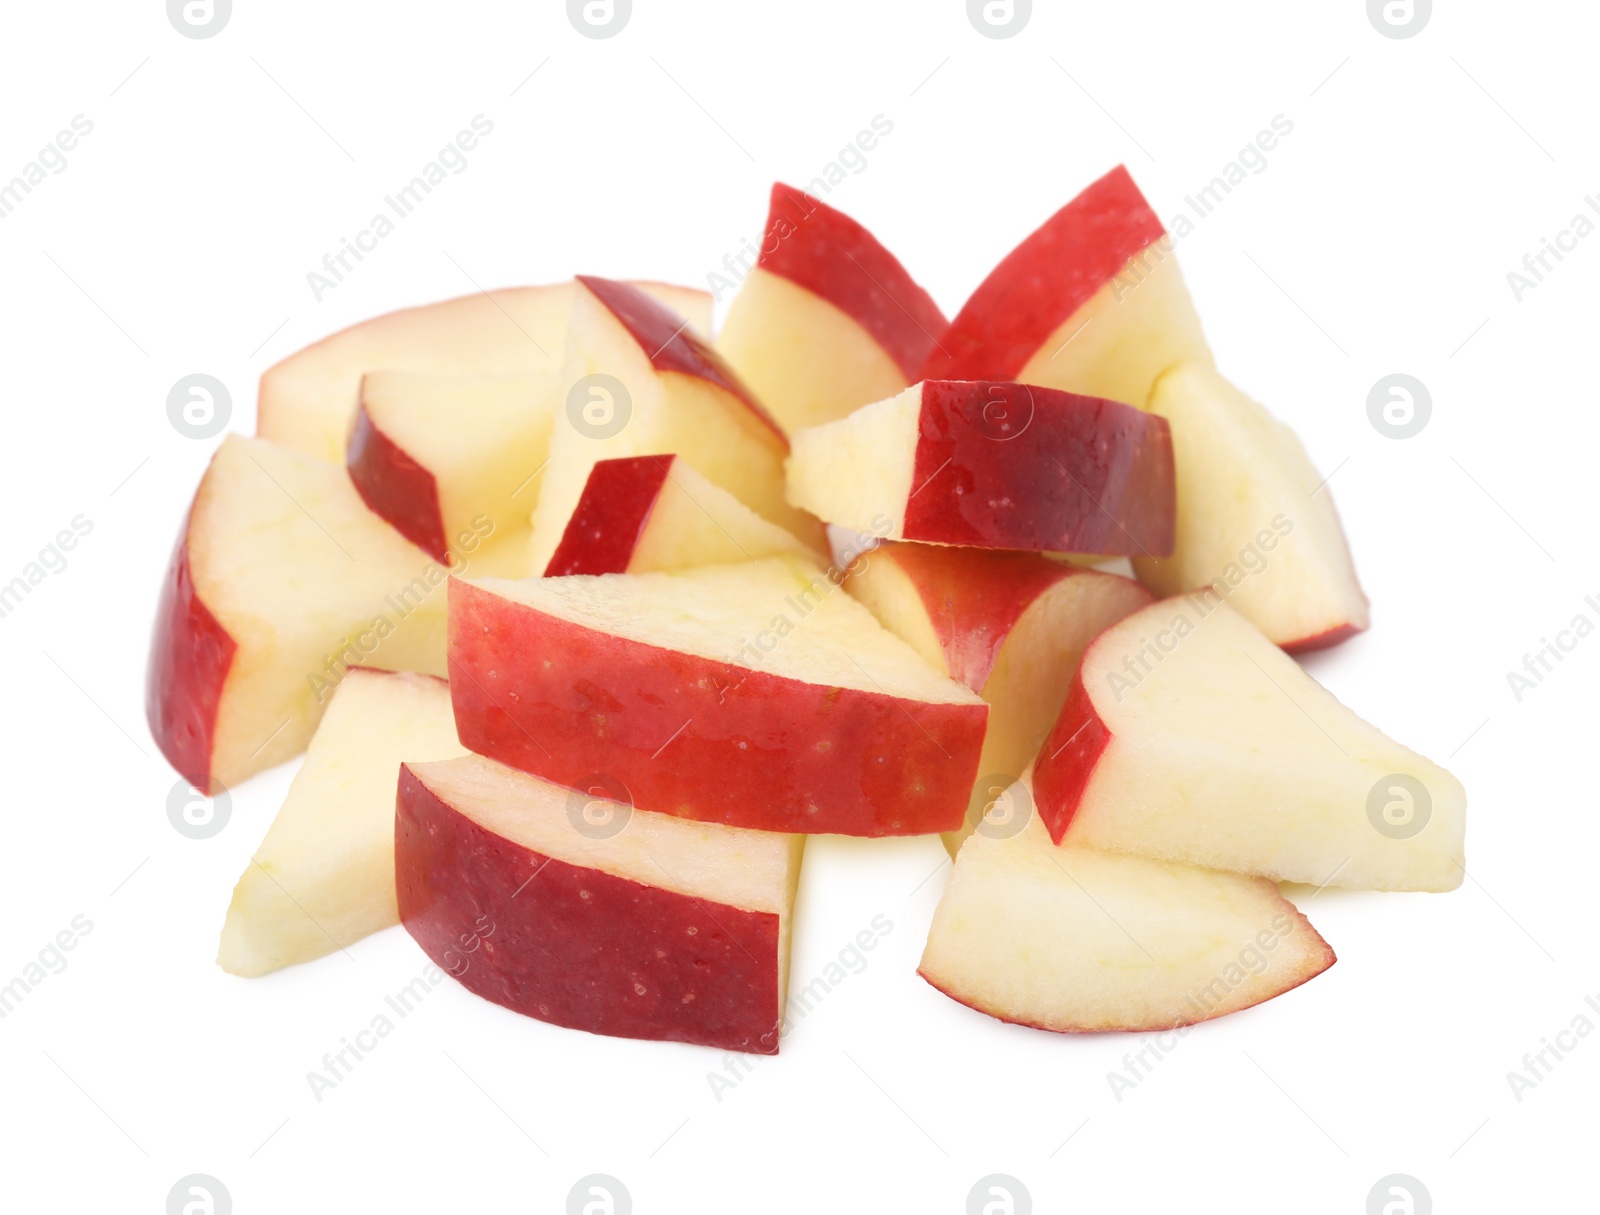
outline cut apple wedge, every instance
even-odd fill
[[[958,1002],[1001,1020],[1056,1032],[1166,1031],[1247,1008],[1294,989],[1333,965],[1336,955],[1302,914],[1264,879],[1068,845],[1056,848],[1037,816],[1017,831],[979,831],[964,843],[934,917],[918,974]],[[1007,793],[1012,801],[1027,804],[1028,788],[1024,781]]]
[[[704,565],[742,562],[785,553],[816,561],[819,556],[782,528],[763,519],[724,490],[705,479],[677,455],[652,455],[600,461],[594,465],[560,544],[544,572],[545,576],[668,571]]]
[[[327,461],[342,463],[359,401],[361,376],[375,370],[500,374],[558,374],[562,370],[573,283],[503,289],[455,298],[385,314],[337,332],[275,364],[261,376],[256,423],[259,435]],[[703,290],[640,282],[639,288],[690,322],[691,328],[710,338],[712,300]]]
[[[1056,720],[1085,647],[1104,629],[1154,601],[1139,583],[1118,575],[1083,569],[1038,555],[907,543],[885,543],[853,564],[845,588],[872,611],[882,625],[913,647],[931,665],[979,693],[991,708],[979,769],[980,777],[963,827],[943,837],[953,856],[982,816],[986,805],[1029,768]]]
[[[1011,252],[977,288],[943,335],[921,372],[925,378],[1014,380],[1142,405],[1156,376],[1178,361],[1213,361],[1164,227],[1124,167],[1118,166],[1069,202]]]
[[[447,760],[466,753],[457,740],[448,686],[433,676],[354,669],[340,682],[309,746],[306,758],[267,834],[236,886],[221,935],[217,963],[228,973],[252,978],[343,949],[369,934],[399,923],[394,881],[395,787],[401,762]]]
[[[777,1054],[785,996],[791,916],[804,838],[686,821],[640,810],[507,769],[477,755],[447,762],[403,766],[395,820],[395,879],[402,922],[432,960],[480,996],[542,1021],[611,1036],[673,1040],[754,1053]]]
[[[351,665],[444,674],[447,570],[365,507],[342,469],[264,440],[228,436],[201,481],[169,567],[157,612],[147,680],[147,717],[157,744],[177,771],[201,789],[230,786],[305,749],[331,692]]]
[[[450,667],[459,737],[475,752],[569,786],[584,787],[598,774],[621,783],[637,806],[687,818],[767,830],[876,836],[953,830],[960,826],[977,769],[988,709],[977,695],[931,668],[810,562],[772,557],[764,561],[662,573],[452,583]]]
[[[785,503],[782,464],[788,445],[782,431],[716,352],[685,327],[678,317],[634,287],[604,279],[581,276],[574,294],[563,402],[552,438],[550,465],[543,474],[533,521],[531,569],[545,569],[561,541],[594,464],[603,459],[654,454],[677,454],[761,516],[787,529],[815,548],[822,548],[821,524]]]
[[[1058,721],[1038,760],[1035,785],[1039,811],[1055,840],[1298,882],[1373,889],[1446,891],[1462,881],[1465,793],[1459,782],[1441,767],[1395,742],[1345,707],[1216,593],[1209,591],[1159,602],[1107,629],[1088,649]]]
[[[1295,433],[1206,365],[1184,363],[1160,376],[1146,407],[1171,423],[1177,486],[1177,540],[1171,557],[1134,557],[1139,580],[1165,597],[1212,586],[1272,640],[1290,651],[1327,647],[1369,627],[1369,612],[1331,496]]]
[[[527,545],[528,519],[536,498],[536,476],[546,463],[555,412],[561,406],[560,377],[556,373],[500,375],[381,371],[368,373],[361,382],[361,401],[345,458],[351,479],[369,507],[436,559],[449,564],[457,553],[473,551],[489,535],[494,543]]]
[[[834,420],[859,407],[894,394],[914,381],[948,322],[930,296],[914,282],[902,264],[858,222],[801,191],[777,182],[772,189],[769,214],[757,265],[745,279],[733,301],[717,341],[718,349],[788,432]]]
[[[789,500],[831,523],[888,538],[989,548],[1113,555],[1170,553],[1175,513],[1172,455],[1167,421],[1128,405],[1024,384],[929,380],[832,423],[797,432],[787,467]]]

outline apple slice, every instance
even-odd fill
[[[689,822],[550,784],[474,755],[447,762],[403,765],[395,817],[395,877],[401,920],[431,959],[478,995],[541,1021],[613,1036],[679,1041],[762,1054],[777,1054],[785,996],[791,918],[804,837]]]
[[[350,670],[330,698],[328,708],[311,741],[304,762],[266,836],[237,883],[221,935],[217,963],[230,974],[252,977],[324,956],[399,921],[394,882],[395,784],[401,762],[451,759],[466,753],[457,739],[447,684],[432,676],[356,669]]]
[[[444,563],[491,533],[496,543],[527,547],[528,517],[536,498],[534,477],[546,463],[555,412],[562,404],[557,373],[532,373],[515,376],[424,372],[377,371],[362,377],[360,406],[345,458],[351,479],[367,505],[417,545]]]
[[[772,189],[768,220],[758,260],[736,294],[717,340],[717,347],[787,432],[837,419],[864,405],[892,395],[914,381],[948,322],[930,296],[914,282],[902,264],[858,222],[801,191],[777,182]]]
[[[266,441],[229,435],[200,483],[171,562],[158,607],[147,679],[147,717],[157,744],[176,770],[200,789],[228,786],[304,751],[333,689],[351,665],[444,674],[447,571],[366,508],[342,469]]]
[[[599,461],[593,468],[559,546],[544,572],[545,576],[666,571],[705,565],[740,562],[786,553],[816,561],[819,557],[790,533],[755,514],[726,491],[703,478],[678,455],[651,455]]]
[[[582,275],[575,290],[569,338],[565,407],[558,415],[552,440],[550,465],[544,473],[533,521],[531,569],[545,569],[561,540],[594,465],[601,459],[653,454],[677,454],[764,518],[786,528],[814,547],[822,548],[821,525],[785,503],[782,464],[788,444],[780,428],[714,351],[685,327],[679,318],[633,286]]]
[[[963,819],[983,740],[987,708],[976,694],[934,670],[811,563],[788,557],[662,573],[451,583],[450,666],[458,731],[470,750],[563,784],[584,788],[597,772],[631,790],[633,804],[682,817],[767,830],[878,836],[954,830]]]
[[[790,501],[832,523],[888,538],[992,548],[1114,555],[1170,553],[1175,515],[1172,454],[1167,422],[1131,406],[1024,384],[929,380],[831,423],[796,433],[787,467]]]
[[[907,543],[885,543],[856,562],[844,587],[933,666],[977,692],[990,706],[988,728],[979,764],[980,778],[963,827],[943,837],[952,857],[983,815],[986,804],[1029,768],[1056,720],[1085,647],[1104,629],[1154,601],[1140,584],[1119,575],[1079,568],[1040,555]]]
[[[1164,227],[1123,166],[1118,166],[1069,202],[1011,252],[977,288],[943,335],[921,372],[925,378],[1015,380],[1142,405],[1157,375],[1182,359],[1209,364],[1213,361]]]
[[[1040,813],[1056,840],[1285,880],[1371,889],[1446,891],[1459,886],[1463,875],[1465,790],[1449,772],[1397,743],[1342,705],[1213,590],[1156,603],[1113,626],[1091,644],[1038,762],[1035,783]]]
[[[1331,496],[1295,433],[1206,365],[1187,363],[1172,367],[1158,379],[1147,408],[1170,421],[1177,481],[1177,537],[1171,557],[1136,557],[1133,564],[1140,581],[1165,597],[1212,586],[1275,643],[1288,650],[1310,650],[1332,645],[1369,627],[1369,612]]]
[[[358,405],[361,376],[372,370],[507,374],[559,373],[564,362],[566,331],[574,286],[566,282],[547,286],[510,288],[460,297],[382,315],[346,328],[280,361],[263,374],[258,395],[257,434],[327,461],[342,462]],[[688,320],[700,334],[710,335],[712,300],[705,291],[643,282],[638,287]]]
[[[1283,994],[1321,973],[1336,961],[1333,951],[1299,911],[1268,880],[1068,845],[1054,847],[1036,815],[1018,831],[981,829],[963,845],[934,917],[918,974],[957,1001],[1000,1020],[1060,1032],[1169,1030],[1237,1011]],[[1011,802],[1026,804],[1029,797],[1025,780],[1006,793]]]

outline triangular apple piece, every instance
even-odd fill
[[[1153,602],[1148,591],[1126,577],[1072,566],[1041,555],[891,542],[861,556],[852,566],[845,589],[871,609],[881,624],[914,648],[930,664],[979,693],[991,708],[979,769],[980,774],[963,828],[943,836],[952,856],[982,817],[986,806],[1029,768],[1058,716],[1085,647],[1106,627]]]
[[[1451,774],[1354,715],[1214,591],[1159,602],[1111,627],[1089,647],[1057,723],[1038,760],[1035,784],[1039,810],[1055,840],[1312,884],[1393,890],[1450,891],[1462,881],[1465,791]]]
[[[1063,207],[1013,250],[976,289],[943,335],[921,373],[925,378],[1014,380],[1142,405],[1156,376],[1177,361],[1213,362],[1176,261],[1172,240],[1124,167],[1118,166]]]
[[[777,1054],[785,1002],[791,917],[804,837],[690,822],[609,800],[601,787],[577,792],[470,755],[450,762],[404,765],[395,816],[395,879],[402,922],[436,964],[480,996],[542,1021],[612,1036],[674,1040],[754,1053]]]
[[[789,500],[831,523],[888,538],[987,548],[1113,555],[1170,553],[1175,511],[1172,456],[1167,421],[1128,405],[1025,384],[928,380],[831,423],[796,432],[787,468]]]
[[[257,412],[257,434],[327,461],[342,462],[357,408],[362,375],[377,370],[504,374],[557,374],[562,370],[573,285],[569,282],[482,292],[381,315],[341,330],[285,358],[262,374]],[[710,338],[712,298],[702,290],[641,282],[639,288],[689,321],[691,328]]]
[[[565,406],[556,419],[549,466],[543,474],[533,524],[531,569],[547,568],[595,463],[602,459],[653,454],[678,454],[757,513],[821,549],[821,525],[785,502],[782,465],[788,446],[783,431],[713,349],[685,327],[679,318],[633,286],[581,275],[575,288],[565,378]]]
[[[544,572],[545,576],[668,571],[703,565],[743,562],[785,553],[816,561],[818,556],[787,531],[760,517],[726,491],[706,480],[678,455],[651,455],[604,460],[594,465],[559,546]]]
[[[1184,363],[1160,376],[1146,407],[1170,421],[1177,482],[1177,526],[1174,553],[1168,558],[1135,556],[1134,565],[1141,582],[1167,597],[1211,585],[1280,647],[1293,651],[1327,647],[1369,627],[1369,612],[1329,490],[1295,433],[1205,364]]]
[[[451,582],[450,605],[452,689],[460,738],[471,750],[563,784],[584,788],[597,772],[619,782],[641,808],[707,821],[768,830],[879,836],[957,829],[976,773],[988,709],[977,695],[933,669],[838,587],[837,576],[793,557],[664,573]]]
[[[526,549],[529,515],[537,498],[537,476],[546,463],[554,415],[561,405],[560,378],[555,372],[506,375],[376,371],[362,378],[360,406],[345,459],[351,479],[369,507],[437,560],[449,562],[472,554],[484,543]]]
[[[394,830],[396,780],[401,762],[443,760],[466,754],[457,740],[448,686],[433,676],[355,669],[337,687],[278,814],[236,886],[221,935],[217,964],[231,974],[254,977],[332,953],[400,921],[395,897]]]
[[[1042,822],[1028,813],[1029,791],[1025,780],[1004,794],[1006,819],[991,819],[963,845],[933,920],[918,974],[953,999],[1001,1020],[1058,1032],[1166,1031],[1250,1007],[1301,985],[1333,965],[1336,955],[1303,915],[1268,880],[1051,842]]]
[[[263,440],[229,436],[219,448],[199,486],[163,586],[148,669],[147,714],[156,743],[178,772],[199,787],[231,786],[304,750],[333,690],[350,665],[444,674],[447,569],[410,543],[364,504],[342,468]]]
[[[717,347],[787,432],[835,420],[863,405],[888,397],[912,383],[948,322],[927,292],[917,285],[901,263],[859,222],[798,189],[777,182],[772,188],[769,214],[756,266],[741,283],[717,339]]]

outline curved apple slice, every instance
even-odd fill
[[[991,708],[979,767],[980,778],[963,827],[942,837],[952,857],[982,817],[986,805],[1030,767],[1054,724],[1085,648],[1103,630],[1154,600],[1137,582],[1114,574],[1082,569],[1040,555],[903,543],[885,543],[853,564],[845,588],[872,611],[882,625],[913,647],[930,664],[979,693]]]
[[[785,999],[791,915],[804,838],[689,822],[559,787],[476,756],[446,762],[402,766],[395,818],[395,883],[402,922],[434,962],[480,996],[542,1021],[611,1036],[680,1041],[763,1054],[777,1054]]]
[[[353,664],[444,674],[446,570],[365,507],[342,469],[268,442],[229,435],[201,481],[169,568],[157,613],[147,678],[147,716],[157,744],[176,770],[200,788],[235,783],[303,751],[343,673]]]
[[[1160,376],[1146,408],[1170,421],[1177,480],[1176,545],[1170,558],[1134,558],[1138,578],[1163,597],[1212,586],[1272,640],[1291,652],[1329,646],[1369,627],[1370,615],[1331,496],[1295,433],[1208,366],[1185,363]]]
[[[831,523],[888,538],[987,548],[1113,555],[1170,553],[1175,511],[1171,442],[1166,421],[1125,404],[1025,384],[929,380],[832,423],[797,432],[787,467],[789,500]]]
[[[327,461],[342,462],[358,405],[360,378],[372,370],[506,374],[559,373],[562,367],[573,286],[570,281],[551,285],[500,289],[396,311],[355,324],[285,358],[262,374],[258,397],[257,434]],[[697,332],[710,337],[712,300],[705,291],[643,282],[639,288],[688,320]]]
[[[1373,889],[1447,891],[1462,882],[1466,792],[1449,772],[1389,738],[1346,708],[1214,591],[1159,602],[1111,627],[1090,646],[1036,767],[1035,787],[1040,813],[1056,840],[1299,882]]]
[[[543,475],[533,522],[531,569],[545,569],[561,540],[594,464],[607,458],[676,453],[760,515],[822,548],[820,524],[784,502],[782,462],[789,446],[782,430],[715,351],[684,327],[672,313],[632,286],[603,279],[580,275],[573,302],[568,361],[563,377],[566,405],[557,415],[549,466]]]
[[[977,288],[946,331],[922,371],[923,378],[1016,380],[1141,405],[1156,377],[1176,361],[1213,362],[1165,229],[1123,166],[1118,166],[1069,202],[1011,252]]]
[[[452,759],[466,753],[457,739],[447,683],[434,676],[354,669],[340,682],[310,743],[305,759],[266,835],[234,889],[219,943],[218,965],[230,974],[253,977],[323,956],[399,922],[394,883],[394,812],[396,775],[402,762]]]
[[[553,373],[507,376],[426,372],[376,371],[362,377],[360,405],[345,457],[351,479],[368,505],[414,543],[444,563],[471,552],[490,535],[495,544],[527,546],[528,517],[536,497],[536,477],[548,459],[550,432],[561,401],[559,376]]]
[[[988,711],[976,694],[937,673],[808,561],[771,557],[763,561],[662,573],[452,583],[450,662],[458,730],[469,749],[559,783],[580,786],[598,771],[623,782],[638,805],[687,818],[762,829],[875,836],[957,829],[974,779]]]
[[[1268,880],[1051,842],[1042,823],[1034,816],[1017,832],[980,830],[963,845],[934,917],[918,974],[956,1001],[1002,1020],[1056,1032],[1166,1031],[1247,1008],[1292,990],[1335,963],[1335,954],[1302,914]],[[1028,787],[1022,781],[1007,796],[1025,803]]]
[[[746,561],[787,553],[815,561],[819,556],[782,528],[761,518],[723,489],[706,480],[678,455],[652,455],[601,461],[594,465],[560,544],[544,572],[545,576],[668,571],[698,566]]]
[[[775,182],[759,258],[734,299],[717,340],[717,347],[787,432],[837,419],[861,406],[896,393],[913,381],[948,323],[930,296],[914,282],[902,264],[858,222],[797,189]]]

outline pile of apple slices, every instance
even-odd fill
[[[939,834],[955,861],[919,969],[933,987],[996,1018],[1054,1030],[1165,1030],[1263,1002],[1326,970],[1335,955],[1275,882],[1443,892],[1462,880],[1465,792],[1447,771],[1385,737],[1316,684],[1290,655],[1365,630],[1369,616],[1330,497],[1294,433],[1217,374],[1161,222],[1120,167],[1067,204],[1003,260],[952,321],[866,229],[807,194],[776,185],[763,246],[715,341],[704,292],[596,278],[482,294],[378,317],[294,354],[262,377],[257,438],[226,437],[199,486],[166,578],[149,666],[149,723],[166,757],[196,788],[215,792],[304,751],[304,764],[228,907],[218,962],[234,975],[264,975],[402,922],[436,965],[477,994],[536,1019],[595,1032],[775,1053],[785,1020],[788,949],[804,837]]]

